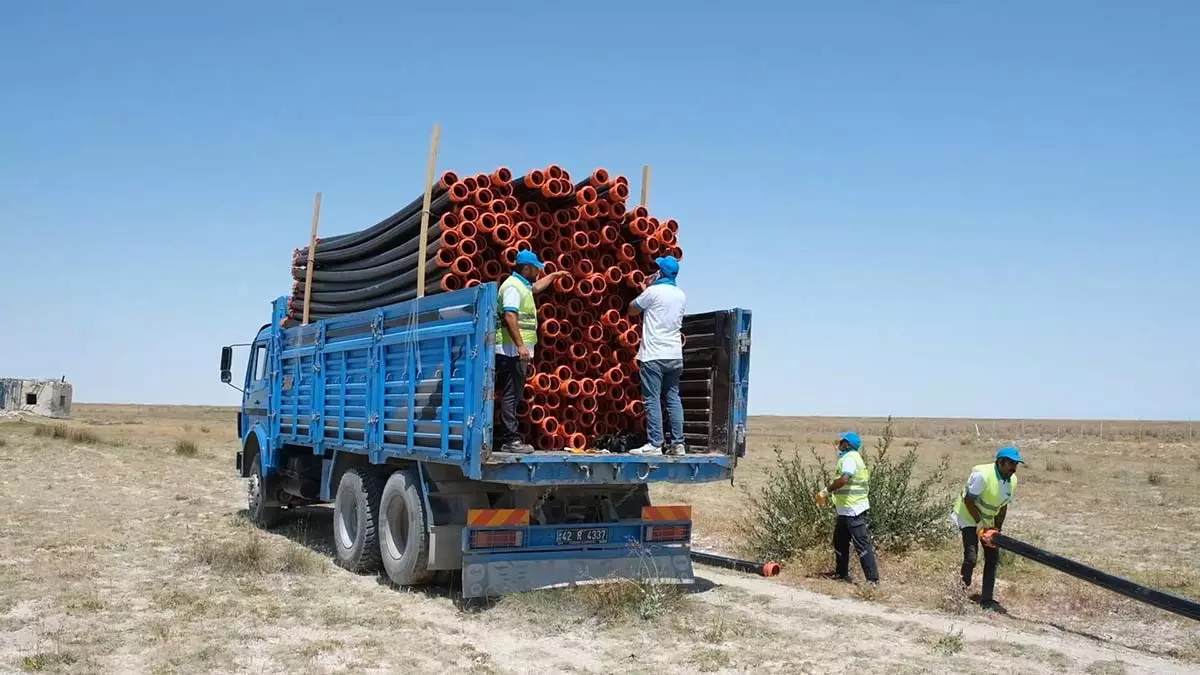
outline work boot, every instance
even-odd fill
[[[648,443],[640,447],[629,450],[629,454],[648,456],[657,456],[662,454],[662,449],[659,447],[649,443]]]
[[[994,600],[981,601],[980,605],[983,610],[988,611],[995,612],[999,614],[1008,614],[1007,610],[999,603]]]
[[[501,447],[500,452],[504,453],[521,454],[530,454],[534,452],[534,448],[531,446],[519,440],[513,440],[506,443]]]
[[[671,456],[684,456],[686,453],[686,449],[683,443],[672,444],[666,451],[665,454]]]

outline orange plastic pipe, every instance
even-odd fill
[[[504,201],[498,199],[489,203],[486,208],[490,212],[497,215],[507,212],[507,206]]]
[[[599,233],[602,242],[609,245],[614,244],[618,241],[619,233],[618,229],[610,225],[606,225],[600,229]]]
[[[545,433],[552,436],[558,431],[560,425],[557,419],[551,416],[546,416],[540,421],[538,425],[542,430]]]
[[[586,359],[587,355],[587,348],[582,344],[576,343],[571,345],[570,344],[569,352],[570,358],[576,361]]]
[[[568,379],[563,381],[562,387],[560,389],[560,394],[570,398],[577,398],[581,393],[581,387],[578,381],[574,379]]]
[[[535,220],[541,212],[541,207],[535,202],[524,202],[521,206],[521,212],[524,217],[529,220]]]
[[[481,208],[488,207],[495,198],[494,194],[487,188],[483,188],[478,190],[473,194],[472,203]]]
[[[566,209],[568,213],[569,219],[568,225],[575,225],[581,222],[581,213],[579,207],[572,206]]]
[[[502,202],[506,211],[515,212],[519,211],[520,207],[520,201],[515,197],[510,195],[503,197]]]
[[[583,231],[577,231],[572,234],[571,243],[576,249],[583,250],[587,249],[589,246],[588,234]]]
[[[626,378],[624,373],[620,367],[614,367],[605,372],[605,381],[609,384],[615,387],[620,387],[624,383]]]
[[[593,324],[589,326],[586,331],[586,339],[591,342],[598,343],[604,339],[604,333],[601,326]]]
[[[589,184],[592,186],[597,188],[608,184],[610,179],[610,174],[603,168],[596,168],[589,177]]]
[[[497,280],[503,273],[503,267],[498,260],[489,260],[484,262],[481,269],[481,273],[484,279],[489,280]]]
[[[579,276],[589,278],[594,274],[594,267],[591,261],[585,258],[578,261],[572,270]]]
[[[595,397],[597,392],[596,381],[594,378],[585,378],[580,381],[583,396]]]
[[[460,233],[457,229],[443,229],[439,239],[443,249],[446,248],[455,249],[462,240],[462,237]]]
[[[452,171],[447,171],[442,173],[439,179],[438,185],[443,190],[449,190],[459,180],[456,174]]]
[[[510,246],[514,239],[513,227],[496,225],[491,234],[492,240],[498,245],[504,247]],[[515,252],[514,254],[514,262],[515,260]]]
[[[562,178],[564,173],[563,169],[559,166],[555,164],[552,164],[546,167],[546,173],[549,178],[556,180]]]
[[[596,395],[599,400],[604,400],[608,397],[610,385],[604,379],[596,379]]]
[[[507,267],[511,267],[515,265],[518,249],[512,246],[504,248],[502,253],[503,261]]]
[[[569,316],[581,316],[585,310],[585,305],[581,299],[576,297],[577,298],[571,298],[567,303],[566,308]]]
[[[586,437],[581,433],[571,433],[567,440],[566,446],[575,449],[585,449],[587,444]]]
[[[562,293],[571,293],[575,287],[575,281],[573,277],[569,276],[565,276],[557,278],[554,283],[557,290]]]
[[[571,222],[570,212],[566,209],[556,209],[552,216],[554,224],[561,226],[569,225]]]
[[[518,239],[529,240],[534,234],[533,228],[530,224],[524,221],[519,221],[514,228],[515,234]]]
[[[597,351],[593,351],[587,354],[587,360],[589,368],[594,371],[599,371],[604,364],[604,360]]]
[[[619,311],[610,309],[604,312],[601,316],[601,321],[605,326],[614,327],[618,324],[621,318]]]
[[[598,195],[595,187],[588,185],[576,191],[575,196],[577,204],[581,206],[588,204],[591,204],[597,201]]]
[[[465,181],[460,181],[451,186],[449,190],[450,199],[452,203],[461,203],[465,202],[470,198],[472,190]]]
[[[543,212],[537,215],[537,223],[540,228],[550,228],[555,226],[556,223],[551,213]]]
[[[473,221],[477,220],[480,214],[479,210],[475,206],[469,205],[464,205],[459,210],[459,216],[462,221]]]
[[[535,404],[530,407],[528,415],[530,422],[536,425],[546,418],[547,415],[545,406]]]
[[[469,258],[473,258],[478,253],[479,249],[475,239],[471,238],[469,239],[463,239],[458,246],[458,251],[461,255]]]
[[[578,281],[576,285],[578,294],[590,298],[594,293],[594,288],[590,278],[583,278]]]
[[[579,424],[583,429],[594,430],[597,422],[597,412],[582,411],[579,416]]]
[[[595,413],[598,409],[598,402],[595,396],[584,396],[579,399],[579,407],[585,411]]]
[[[600,232],[597,230],[591,230],[587,232],[588,244],[591,249],[599,248],[602,243],[602,238]]]
[[[512,176],[511,171],[506,167],[501,166],[494,172],[490,175],[490,184],[496,186],[503,185],[507,185],[511,182]]]
[[[594,204],[598,210],[598,219],[607,219],[611,217],[612,211],[612,205],[609,201],[601,199]]]
[[[463,277],[464,278],[471,276],[474,271],[474,266],[473,262],[469,257],[460,255],[455,260],[451,267],[454,273]]]
[[[456,228],[460,221],[460,216],[452,212],[445,212],[439,219],[439,224],[443,229]]]
[[[464,287],[464,283],[462,279],[457,276],[450,274],[448,274],[442,277],[441,286],[444,291],[450,291],[459,290]]]
[[[561,381],[569,380],[571,376],[571,370],[568,366],[564,365],[559,365],[555,370],[553,374]]]
[[[540,188],[546,182],[546,176],[543,170],[534,169],[528,172],[524,179],[524,183],[526,187],[534,189]]]
[[[637,417],[642,417],[644,410],[643,402],[639,399],[629,400],[624,410],[627,414]]]
[[[435,261],[437,266],[443,268],[448,268],[452,266],[458,253],[452,248],[441,248],[438,251]]]

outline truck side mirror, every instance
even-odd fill
[[[220,374],[221,382],[228,384],[232,381],[231,369],[232,357],[232,347],[226,346],[222,347],[220,363]]]

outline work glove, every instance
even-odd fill
[[[995,548],[995,544],[993,543],[992,538],[995,534],[999,532],[999,529],[992,527],[979,527],[977,530],[978,538],[983,545],[989,548]]]
[[[818,506],[823,506],[826,504],[828,496],[828,492],[826,489],[822,489],[815,497],[815,501]]]

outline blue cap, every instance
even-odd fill
[[[838,438],[845,441],[851,445],[853,449],[857,450],[861,448],[861,441],[860,436],[855,432],[852,431],[843,433]]]
[[[1013,446],[1007,446],[1007,447],[1000,448],[996,454],[996,459],[1008,459],[1018,463],[1024,463],[1017,448]]]
[[[544,269],[545,265],[533,251],[525,249],[518,252],[516,256],[515,263],[517,266],[524,265],[533,265],[540,269]]]
[[[680,267],[678,260],[673,256],[658,257],[655,262],[663,276],[668,277],[674,277],[678,274]]]

